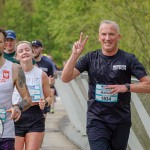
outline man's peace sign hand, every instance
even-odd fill
[[[86,37],[83,41],[83,32],[81,32],[79,40],[73,44],[73,49],[72,50],[74,55],[75,55],[79,56],[82,52],[87,41],[88,40],[88,36],[86,36]]]

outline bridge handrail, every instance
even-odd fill
[[[61,72],[58,72],[56,80],[55,86],[62,101],[67,113],[70,120],[72,124],[82,135],[86,137],[86,113],[87,109],[88,91],[88,77],[87,73],[83,73],[73,80],[68,83],[63,83],[61,80]],[[136,115],[138,115],[144,127],[144,129],[142,130],[146,131],[146,135],[145,136],[150,139],[150,118],[140,99],[139,98],[136,93],[131,93],[131,97],[132,103],[131,102],[132,107],[136,109]],[[139,150],[144,150],[144,148],[145,148],[142,143],[139,136],[136,133],[135,129],[133,128],[131,128],[131,130],[129,140],[129,145],[130,149],[135,150],[137,150],[137,146]],[[132,83],[135,83],[140,82],[137,79],[133,78],[132,79]]]

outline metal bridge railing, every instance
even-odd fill
[[[84,73],[79,76],[75,79],[68,83],[63,83],[61,80],[61,72],[58,72],[57,78],[56,79],[55,86],[60,97],[62,101],[64,107],[66,111],[72,125],[76,128],[77,132],[80,132],[83,137],[86,138],[86,116],[87,106],[88,94],[87,96],[88,90],[88,77],[86,73]],[[148,94],[141,94],[131,93],[131,100],[132,122],[132,126],[130,131],[130,135],[128,145],[128,149],[135,150],[150,150],[150,116],[149,118],[150,112],[150,95]],[[132,82],[138,82],[138,80],[132,78]]]

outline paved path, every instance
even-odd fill
[[[58,97],[57,100],[55,104],[55,113],[53,114],[47,114],[46,123],[46,130],[44,139],[43,144],[41,150],[82,150],[79,148],[75,145],[65,136],[63,134],[59,125],[59,122],[66,114],[61,101]]]

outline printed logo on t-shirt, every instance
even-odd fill
[[[126,70],[126,65],[113,65],[113,70]]]
[[[48,68],[40,67],[40,70],[41,68],[44,72],[48,72]]]
[[[7,70],[3,70],[3,78],[5,79],[9,79],[9,74],[11,73]]]
[[[0,83],[3,83],[7,81],[4,79],[0,79]]]

